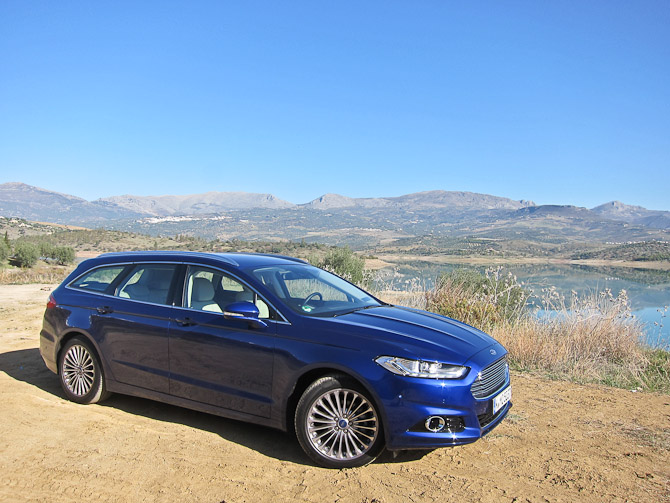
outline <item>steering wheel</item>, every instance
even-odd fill
[[[314,292],[310,294],[304,299],[303,304],[304,305],[308,304],[313,298],[318,296],[319,298],[319,300],[323,301],[323,297],[321,293],[317,291]]]

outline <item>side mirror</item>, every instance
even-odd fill
[[[263,321],[259,319],[259,311],[256,305],[250,302],[243,301],[241,302],[237,302],[227,305],[224,310],[224,318],[228,320],[236,320],[248,322],[251,327],[256,328],[267,328],[268,325]]]

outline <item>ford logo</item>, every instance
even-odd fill
[[[496,355],[497,353],[495,349],[491,349],[490,352],[491,355]]]

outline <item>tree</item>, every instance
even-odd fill
[[[70,247],[58,247],[53,250],[53,257],[57,262],[58,264],[63,265],[69,264],[75,262],[75,250]]]
[[[44,258],[55,258],[54,254],[56,249],[52,244],[47,241],[40,241],[39,244],[39,248],[40,256]]]
[[[18,266],[25,268],[32,267],[36,263],[39,258],[40,254],[39,249],[34,244],[30,243],[19,243],[16,247],[14,253],[14,260]]]
[[[2,262],[6,261],[9,256],[11,251],[4,241],[0,241],[0,262]]]

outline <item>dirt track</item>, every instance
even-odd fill
[[[369,467],[338,471],[311,467],[293,438],[276,431],[117,394],[101,405],[81,406],[65,401],[56,377],[46,369],[39,355],[37,338],[49,286],[31,285],[26,286],[0,286],[0,400],[2,415],[0,443],[0,501],[49,501],[173,502],[188,501],[218,503],[285,501],[384,503],[447,501],[535,502],[610,501],[670,501],[670,396],[645,394],[594,386],[581,386],[521,375],[513,375],[514,409],[506,421],[485,439],[468,446],[433,451],[422,456],[403,454],[395,458],[387,454]]]

